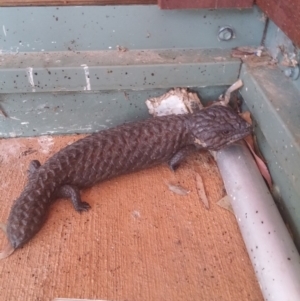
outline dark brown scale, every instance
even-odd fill
[[[216,106],[188,115],[168,116],[153,118],[140,122],[126,124],[88,136],[64,148],[50,158],[41,167],[38,161],[33,161],[30,167],[30,173],[28,182],[23,191],[12,207],[7,224],[7,236],[13,248],[18,248],[32,238],[40,229],[45,219],[51,200],[61,197],[71,198],[74,206],[77,211],[89,210],[89,205],[81,200],[79,190],[92,186],[97,183],[122,174],[136,171],[168,161],[170,166],[173,170],[188,153],[194,150],[203,148],[210,149],[218,149],[244,137],[251,132],[251,127],[242,119],[230,109],[224,107]]]

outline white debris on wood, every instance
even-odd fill
[[[203,107],[199,98],[197,94],[189,91],[184,88],[174,88],[165,94],[159,97],[151,98],[145,101],[148,108],[150,114],[154,116],[163,116],[173,114],[183,114],[192,113],[196,110],[202,109]]]
[[[169,91],[163,95],[159,97],[151,98],[145,101],[148,108],[150,114],[154,116],[163,116],[173,114],[183,114],[192,113],[203,108],[201,101],[196,93],[190,92],[184,88],[174,88]],[[228,106],[231,94],[233,92],[237,90],[243,86],[243,82],[240,79],[237,81],[226,90],[226,92],[219,97],[219,101],[214,103],[213,105],[219,105]],[[208,199],[205,190],[202,178],[199,174],[195,174],[196,185],[197,191],[199,198],[204,205],[207,210],[210,208]],[[183,187],[166,183],[171,191],[177,194],[181,195],[185,195],[190,192]],[[232,211],[231,205],[227,199],[224,198],[219,201],[218,205]],[[215,152],[211,151],[210,152],[215,158]],[[197,142],[201,144],[201,141],[194,141]]]
[[[232,50],[232,53],[233,57],[238,57],[240,58],[248,56],[256,56],[261,57],[263,53],[267,52],[263,46],[256,47],[252,47],[244,46],[242,47],[237,47]]]
[[[117,45],[116,48],[118,51],[123,52],[127,52],[128,50],[129,49],[123,46]]]
[[[295,52],[290,52],[283,46],[279,46],[279,48],[283,56],[281,61],[280,64],[281,65],[287,67],[296,67],[299,63],[298,59],[297,58],[297,53]]]
[[[159,97],[150,98],[146,100],[146,104],[148,108],[150,114],[154,116],[164,116],[172,114],[178,115],[179,114],[183,114],[192,113],[203,108],[201,101],[198,96],[197,93],[191,92],[184,88],[174,88],[169,91],[163,95]],[[226,92],[219,97],[219,101],[214,103],[213,105],[220,105],[227,106],[230,99],[231,93],[237,90],[243,86],[243,82],[240,79],[237,81],[226,90]]]

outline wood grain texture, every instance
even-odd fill
[[[0,262],[0,300],[10,301],[23,300],[38,300],[49,301],[55,298],[79,298],[109,300],[168,300],[177,301],[181,300],[264,301],[234,216],[235,215],[215,204],[224,194],[224,187],[215,162],[206,151],[189,158],[174,174],[165,165],[110,180],[83,191],[82,196],[92,207],[90,211],[82,214],[75,212],[70,201],[60,200],[53,204],[45,226],[25,247],[18,250],[10,257]],[[80,138],[82,136],[64,136],[62,137],[49,137],[8,139],[0,140],[0,222],[5,222],[11,205],[22,189],[25,182],[28,165],[31,160],[38,159],[42,163],[51,155],[63,146]],[[195,173],[201,174],[210,205],[210,209],[206,210],[197,195]],[[169,190],[166,182],[182,186],[191,191],[187,196],[180,196]],[[0,231],[0,249],[5,244],[4,235]]]
[[[157,0],[0,0],[0,6],[56,6],[79,5],[125,5],[140,4],[142,5],[157,4]]]
[[[253,6],[254,0],[199,0],[184,0],[186,1],[178,0],[158,0],[158,5],[163,9],[175,9],[208,8],[216,8],[214,9],[221,8],[248,8]]]
[[[277,26],[300,48],[300,0],[257,0],[256,3]]]

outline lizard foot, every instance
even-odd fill
[[[81,201],[81,202],[77,204],[75,210],[79,212],[87,211],[92,207],[86,202]]]

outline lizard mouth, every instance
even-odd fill
[[[232,136],[231,142],[230,140],[226,145],[230,145],[230,144],[243,139],[245,138],[252,133],[252,126],[249,125],[249,127],[245,128],[243,132],[239,132]]]
[[[243,132],[239,132],[233,136],[233,142],[235,142],[236,141],[244,138],[251,134],[252,134],[253,130],[253,127],[249,124],[247,124],[247,126],[244,130]]]
[[[224,141],[224,143],[219,143],[221,144],[217,147],[210,148],[213,149],[211,150],[217,151],[238,141],[243,139],[252,133],[253,129],[251,125],[249,124],[250,125],[241,132],[240,129],[236,134],[232,135],[232,136],[229,142],[228,141]]]

